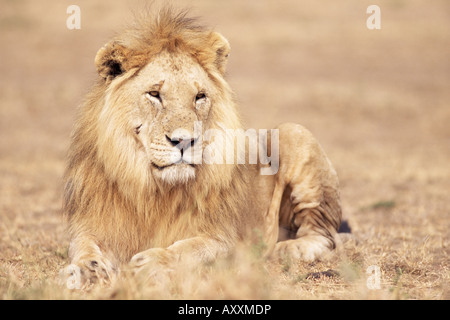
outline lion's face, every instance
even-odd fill
[[[138,145],[143,145],[150,167],[154,176],[170,183],[184,182],[195,177],[196,163],[201,164],[202,150],[198,143],[201,138],[202,133],[195,129],[195,122],[206,123],[212,103],[211,97],[215,96],[214,88],[205,71],[190,57],[186,55],[177,55],[161,54],[140,71],[136,81],[130,84],[139,88],[141,92],[139,110],[139,124],[135,129]]]
[[[202,67],[191,57],[185,54],[170,54],[164,52],[154,57],[151,61],[132,76],[114,80],[111,84],[110,91],[99,123],[108,124],[114,131],[123,130],[122,135],[125,135],[112,143],[125,142],[119,148],[124,150],[125,143],[129,145],[126,151],[135,155],[136,165],[150,171],[152,177],[171,184],[184,183],[195,178],[198,164],[202,163],[202,131],[197,128],[208,128],[210,111],[214,106],[214,98],[217,94],[214,84]]]
[[[205,159],[220,156],[222,151],[214,152],[210,144],[204,143],[203,134],[222,128],[236,129],[242,127],[232,96],[232,92],[224,77],[230,47],[228,42],[220,33],[199,30],[195,28],[184,28],[183,21],[169,20],[163,25],[156,25],[135,33],[111,41],[98,51],[95,62],[100,77],[99,87],[94,90],[98,107],[89,119],[94,119],[95,127],[91,133],[96,139],[96,155],[109,179],[131,197],[136,190],[145,191],[156,185],[161,188],[167,185],[185,185],[194,181],[204,187],[204,180],[215,186],[229,183],[233,167],[228,165],[204,165]]]

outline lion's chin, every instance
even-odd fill
[[[175,164],[163,167],[159,167],[153,164],[153,175],[157,178],[169,184],[174,184],[187,183],[195,178],[195,168],[192,164],[182,163],[180,164]]]

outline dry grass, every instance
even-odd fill
[[[89,292],[70,291],[56,281],[59,270],[67,264],[68,241],[60,215],[61,201],[61,177],[75,110],[96,75],[92,62],[96,51],[131,15],[126,12],[141,5],[143,1],[106,2],[81,0],[77,1],[82,11],[82,29],[77,31],[66,30],[66,3],[54,0],[44,4],[29,0],[0,0],[0,38],[4,45],[0,53],[0,172],[0,299],[138,299],[142,298],[321,299],[450,299],[449,273],[450,153],[450,59],[450,4],[445,0],[377,1],[382,13],[382,30],[370,32],[365,26],[367,1],[352,0],[294,1],[229,1],[221,3],[207,0],[189,1],[196,13],[230,40],[232,51],[228,77],[238,96],[248,126],[268,128],[287,120],[304,124],[317,136],[335,165],[341,179],[343,207],[358,243],[348,242],[343,250],[328,261],[309,265],[286,262],[279,264],[261,261],[240,251],[235,258],[196,270],[176,270],[170,281],[144,285],[135,279],[122,279],[109,288],[95,288]],[[378,290],[368,290],[366,269],[372,265],[380,266],[382,287]]]

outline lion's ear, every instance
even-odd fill
[[[125,71],[124,64],[126,63],[129,52],[127,48],[115,41],[111,41],[102,47],[97,53],[95,59],[95,65],[100,76],[106,80],[111,80],[121,74]]]
[[[211,47],[214,51],[216,56],[214,62],[216,67],[222,75],[225,73],[228,57],[230,53],[231,49],[230,45],[228,41],[224,36],[217,32],[212,32],[210,40],[211,42]]]

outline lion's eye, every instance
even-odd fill
[[[151,92],[146,93],[150,96],[159,99],[157,100],[161,100],[159,91],[149,91]]]
[[[203,93],[198,93],[196,96],[195,100],[198,101],[206,98],[206,95]]]

